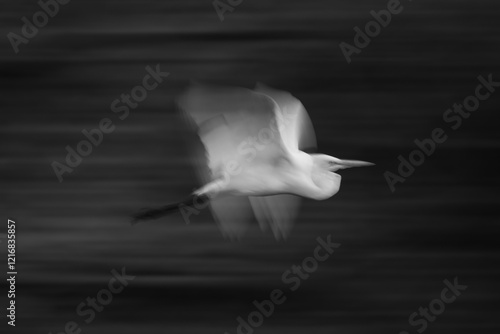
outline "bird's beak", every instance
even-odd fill
[[[373,163],[364,161],[352,160],[335,159],[334,162],[330,168],[331,171],[336,171],[341,169],[345,169],[355,167],[366,167],[376,165]]]

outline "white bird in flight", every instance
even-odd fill
[[[374,165],[368,162],[342,159],[322,154],[308,154],[302,150],[316,147],[315,133],[310,119],[302,103],[289,93],[258,84],[254,90],[242,88],[193,85],[179,98],[178,105],[194,126],[205,148],[205,154],[198,154],[196,162],[203,186],[193,192],[187,200],[155,209],[145,209],[134,216],[134,223],[143,220],[155,219],[173,211],[181,210],[183,205],[194,206],[209,205],[222,233],[231,238],[239,238],[245,231],[254,216],[263,230],[270,228],[277,239],[286,238],[289,234],[302,197],[318,200],[328,199],[339,191],[341,176],[335,172],[341,169]]]

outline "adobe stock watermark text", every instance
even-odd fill
[[[21,27],[20,34],[11,31],[6,35],[15,53],[19,53],[19,46],[22,44],[27,45],[30,40],[37,36],[39,30],[47,25],[49,21],[49,18],[53,18],[59,13],[60,5],[67,5],[71,0],[39,0],[38,5],[42,10],[35,12],[32,16],[31,21],[25,15],[21,19],[23,24]]]
[[[114,295],[121,293],[130,281],[134,280],[136,276],[127,275],[125,271],[127,268],[123,267],[120,274],[116,269],[111,270],[112,278],[108,281],[107,288],[100,289],[95,297],[87,297],[85,301],[78,304],[75,311],[78,316],[85,317],[84,322],[89,325],[96,317],[96,312],[102,312],[105,308],[108,305],[113,301]],[[56,334],[77,334],[82,332],[82,326],[75,321],[69,321],[64,325],[64,329],[55,333]],[[49,334],[53,334],[51,331]]]
[[[342,41],[339,46],[348,64],[352,62],[352,57],[354,54],[358,54],[370,44],[373,38],[375,38],[381,33],[382,29],[387,27],[391,23],[393,14],[394,15],[400,14],[404,9],[399,0],[389,0],[387,3],[387,9],[383,9],[377,12],[371,9],[370,14],[374,19],[366,23],[363,31],[357,25],[353,29],[355,33],[353,40],[353,45]],[[411,2],[413,0],[407,0]]]
[[[212,3],[217,14],[221,22],[223,22],[225,18],[224,16],[227,12],[231,13],[234,12],[235,8],[242,4],[243,0],[214,0]]]
[[[408,319],[409,325],[420,328],[415,330],[419,333],[424,332],[427,328],[429,322],[434,322],[440,314],[441,315],[445,310],[447,305],[455,302],[462,292],[466,290],[468,286],[466,285],[459,284],[458,277],[454,277],[453,283],[447,279],[443,281],[445,288],[441,289],[440,298],[436,298],[429,302],[428,308],[426,307],[419,307],[418,312],[411,313]],[[398,334],[410,334],[408,331],[402,331]]]
[[[426,156],[429,157],[435,152],[437,145],[445,142],[448,138],[446,130],[440,127],[436,127],[430,133],[428,138],[413,140],[416,148],[408,154],[407,159],[401,155],[398,156],[399,165],[396,173],[389,171],[385,171],[383,175],[390,189],[393,194],[396,190],[395,186],[399,183],[404,183],[415,171],[417,167],[422,165],[426,161]],[[493,74],[490,73],[487,77],[481,75],[477,77],[479,83],[476,87],[473,94],[466,96],[462,103],[456,103],[450,108],[445,111],[442,116],[444,122],[453,130],[457,130],[461,127],[464,120],[469,118],[473,113],[479,109],[481,101],[487,100],[496,90],[500,86],[500,82],[493,81]]]
[[[307,280],[318,268],[320,263],[329,259],[330,257],[341,244],[331,242],[331,235],[328,235],[325,241],[321,236],[316,239],[318,244],[315,248],[312,255],[303,259],[300,265],[294,265],[289,269],[283,272],[281,279],[283,283],[287,285],[289,290],[293,292],[299,289],[303,281]],[[245,318],[238,316],[236,320],[238,324],[236,330],[236,334],[252,334],[255,329],[263,325],[265,318],[271,317],[274,313],[276,307],[284,303],[287,299],[285,291],[278,289],[274,289],[269,293],[269,298],[261,301],[254,300],[253,303],[255,310],[249,313]],[[230,334],[228,331],[224,334]]]
[[[104,134],[110,134],[115,130],[115,126],[110,118],[102,118],[99,123],[98,127],[90,130],[84,129],[81,131],[86,140],[84,139],[77,143],[74,148],[68,145],[65,148],[67,152],[65,162],[53,161],[51,165],[60,183],[63,182],[63,175],[66,173],[72,173],[82,162],[82,157],[87,157],[92,153],[94,146],[98,147],[103,141]],[[148,92],[157,88],[169,74],[160,70],[160,64],[157,64],[154,70],[150,65],[145,68],[147,73],[142,80],[142,84],[136,86],[131,89],[130,94],[125,93],[121,94],[120,99],[115,99],[110,106],[112,112],[118,115],[119,120],[124,120],[129,116],[130,108],[133,109],[137,108],[140,102],[144,101],[148,97]]]
[[[7,296],[9,300],[7,311],[8,325],[15,327],[16,315],[16,305],[15,301],[16,295],[16,277],[17,273],[16,262],[16,223],[14,220],[8,219],[7,224],[7,240],[7,247],[8,251],[7,258],[7,269],[8,267],[7,275],[8,291]]]

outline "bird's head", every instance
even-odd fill
[[[312,180],[319,190],[312,192],[308,197],[319,200],[323,200],[329,198],[334,195],[339,191],[342,177],[335,171],[348,168],[355,167],[371,166],[375,164],[369,162],[352,160],[345,160],[322,154],[310,154],[313,161]]]

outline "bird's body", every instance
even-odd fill
[[[316,145],[313,129],[307,114],[301,103],[287,93],[281,92],[259,85],[256,91],[239,88],[192,87],[180,100],[181,109],[188,111],[198,126],[198,131],[208,153],[209,168],[219,194],[264,196],[280,194],[292,194],[317,199],[324,199],[333,196],[338,189],[340,178],[338,174],[324,179],[315,174],[321,171],[313,156],[300,150],[301,135],[311,147]],[[209,194],[214,187],[209,184],[195,192],[199,194]],[[237,95],[236,105],[225,102]],[[217,99],[213,112],[206,106],[211,106],[213,99]],[[288,94],[286,103],[283,103],[284,94]],[[303,125],[308,128],[299,131]],[[282,102],[281,108],[276,100]],[[225,108],[221,109],[222,104]]]
[[[196,193],[200,195],[210,194],[212,190],[218,191],[218,195],[255,196],[265,196],[283,194],[290,194],[317,200],[323,200],[331,197],[339,190],[341,178],[340,174],[329,172],[324,172],[317,166],[313,156],[299,150],[298,152],[288,153],[280,157],[273,158],[272,163],[258,162],[252,164],[251,168],[245,168],[238,174],[231,176],[226,183],[224,179],[215,181],[216,189],[209,186],[200,188]]]
[[[311,122],[301,102],[289,93],[258,85],[255,90],[194,85],[178,100],[178,104],[196,130],[204,146],[205,152],[196,154],[195,162],[200,180],[205,184],[194,192],[194,196],[209,198],[212,211],[224,235],[239,237],[248,226],[248,217],[252,212],[263,230],[270,226],[276,238],[287,237],[299,204],[299,196],[319,200],[324,200],[336,194],[340,188],[341,176],[334,171],[345,168],[372,165],[366,162],[343,160],[321,154],[310,154],[303,152],[304,148],[315,148],[316,140]],[[135,217],[139,219],[152,217],[146,213]]]

